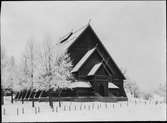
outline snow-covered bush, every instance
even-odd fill
[[[138,98],[140,97],[140,92],[141,94],[139,86],[134,82],[132,81],[128,78],[126,78],[126,81],[124,83],[124,87],[126,92],[133,96],[133,97]]]
[[[166,102],[166,87],[165,82],[164,84],[160,84],[153,92],[154,94],[153,98],[154,96],[154,99],[159,100],[165,102]]]

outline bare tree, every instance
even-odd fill
[[[36,66],[35,65],[36,60],[35,58],[36,52],[35,54],[36,50],[35,47],[35,43],[33,39],[30,39],[27,43],[26,48],[24,54],[24,58],[23,56],[24,60],[24,69],[25,77],[25,81],[27,81],[31,83],[30,86],[32,92],[34,89],[34,70]],[[34,99],[32,99],[32,107],[34,107]]]

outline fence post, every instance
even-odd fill
[[[71,111],[71,104],[69,107],[69,111]]]
[[[64,107],[64,112],[66,109],[64,105]]]
[[[56,112],[58,112],[58,107],[56,105]]]
[[[38,111],[40,114],[40,107],[38,105]]]
[[[22,108],[22,114],[24,114],[24,108]]]
[[[17,107],[17,117],[19,115],[19,111]]]
[[[37,110],[35,106],[35,114],[37,114]]]
[[[5,108],[3,108],[3,113],[5,116]]]
[[[107,108],[107,103],[105,103],[105,107]]]
[[[81,106],[83,105],[80,105],[80,111],[82,107]]]
[[[86,109],[86,105],[84,105],[84,109]]]

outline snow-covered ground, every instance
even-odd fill
[[[40,122],[51,121],[134,121],[132,120],[139,121],[165,121],[166,119],[166,103],[158,103],[158,104],[154,101],[134,100],[130,100],[127,102],[108,103],[98,102],[62,102],[62,104],[61,108],[58,108],[58,102],[54,102],[54,111],[50,108],[48,103],[44,102],[35,102],[35,108],[32,108],[31,104],[33,103],[29,102],[24,102],[24,104],[23,104],[19,101],[12,104],[10,103],[10,99],[6,97],[5,101],[5,105],[2,106],[2,122],[26,122],[35,122],[42,121]]]

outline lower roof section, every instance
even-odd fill
[[[103,64],[101,62],[96,64],[92,67],[92,68],[88,74],[88,76],[94,75],[101,66]]]
[[[97,48],[92,48],[94,49],[89,50],[81,59],[75,66],[72,70],[71,72],[74,73],[72,72],[77,72],[85,62],[91,55],[95,50]]]
[[[72,82],[69,86],[69,88],[91,88],[92,86],[90,82],[86,81],[79,81],[75,82]],[[119,87],[114,84],[110,82],[108,82],[108,88],[114,88],[118,89]]]
[[[78,82],[72,82],[69,86],[69,88],[91,88],[92,87],[90,83],[91,82],[80,81],[76,81]]]
[[[114,84],[110,82],[108,84],[108,88],[120,88],[118,87]]]

